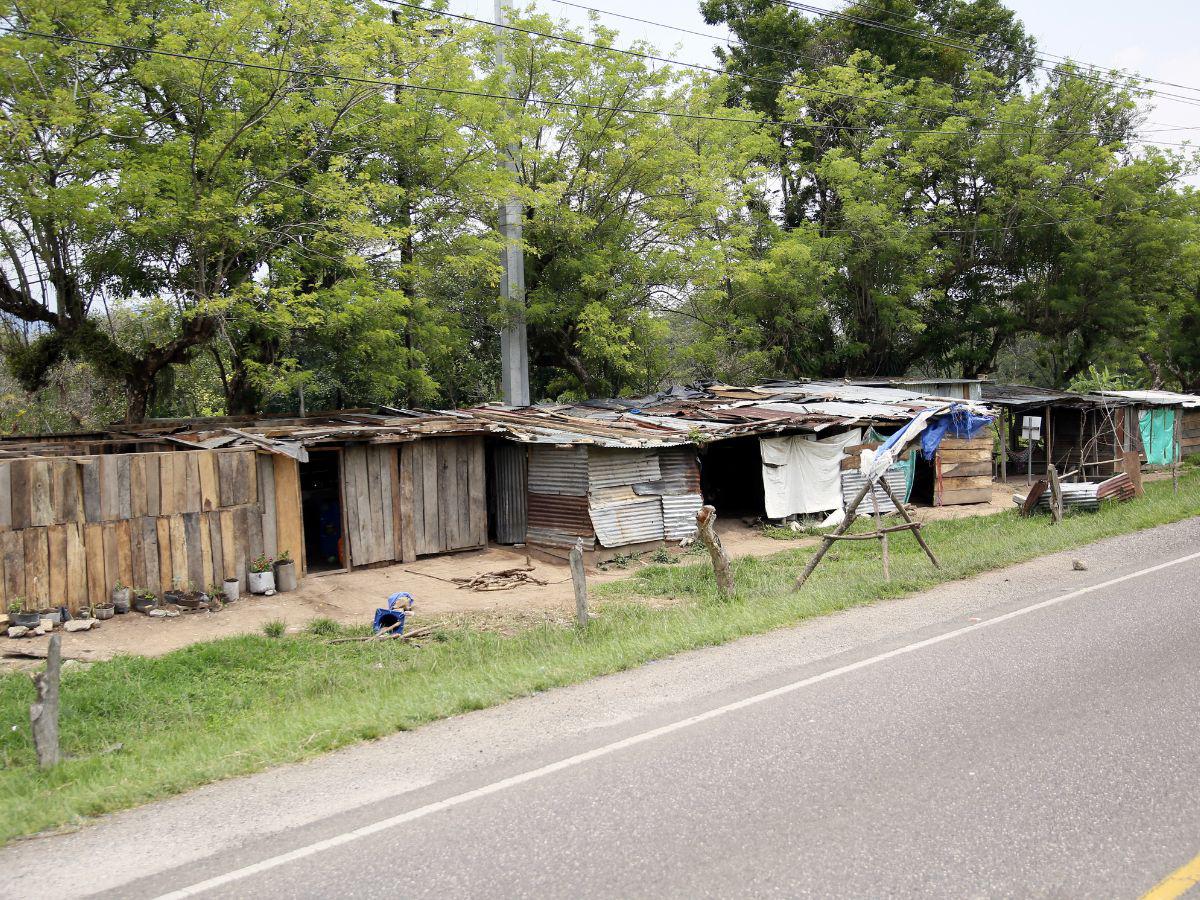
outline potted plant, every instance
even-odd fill
[[[163,598],[163,602],[167,604],[180,604],[180,600],[184,598],[186,594],[183,586],[183,582],[181,576],[175,576],[172,580],[172,588],[164,592]]]
[[[223,580],[222,589],[225,604],[233,603],[240,598],[240,581],[236,578],[227,578]]]
[[[90,609],[92,617],[98,620],[106,620],[112,618],[116,610],[115,603],[111,603],[105,604],[93,605]],[[128,611],[128,605],[126,605],[126,611]]]
[[[117,612],[127,612],[131,604],[133,592],[131,588],[125,585],[119,578],[113,586],[110,597],[112,604]]]
[[[294,591],[298,585],[295,562],[290,555],[290,551],[285,549],[280,556],[275,559],[274,564],[275,588],[280,592]]]
[[[145,590],[141,593],[133,598],[133,608],[137,611],[143,613],[148,613],[158,608],[159,602],[157,596],[149,590]]]
[[[22,626],[30,628],[38,628],[42,619],[39,612],[27,608],[27,602],[24,597],[17,597],[9,603],[8,611],[10,624],[16,626]]]
[[[248,585],[250,592],[254,594],[265,594],[275,590],[275,580],[272,568],[273,559],[265,555],[260,555],[251,561],[249,568]]]
[[[169,593],[164,599],[184,608],[194,610],[206,607],[209,597],[192,582],[188,582],[187,590],[175,590]]]

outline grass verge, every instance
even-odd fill
[[[891,540],[893,581],[883,584],[875,542],[845,542],[834,550],[801,593],[791,592],[791,581],[812,552],[811,546],[735,562],[739,596],[731,602],[717,602],[707,563],[648,567],[634,577],[595,588],[601,616],[584,633],[547,623],[508,637],[464,628],[440,633],[422,648],[396,642],[327,644],[332,622],[281,637],[242,636],[197,645],[157,658],[122,657],[63,675],[62,742],[69,759],[48,773],[37,769],[27,721],[34,690],[27,675],[9,674],[0,681],[0,842],[187,790],[203,783],[309,757],[349,744],[528,694],[636,666],[649,660],[798,622],[809,617],[913,591],[1103,538],[1200,514],[1200,473],[1190,472],[1175,495],[1168,481],[1150,484],[1146,500],[1105,506],[1100,513],[1069,516],[1061,526],[1051,527],[1046,516],[1022,521],[1013,513],[932,523],[925,531],[945,567],[934,571],[911,540],[902,535]],[[657,609],[638,600],[647,596],[680,601]]]

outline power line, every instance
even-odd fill
[[[634,22],[684,34],[715,40],[731,47],[748,48],[798,60],[822,64],[826,62],[813,55],[731,38],[711,32],[702,32],[665,23],[601,9],[567,0],[551,0],[560,5],[615,18]],[[1145,133],[1200,130],[1200,126],[1183,126],[1164,125],[1154,129],[1141,129]],[[733,74],[740,78],[748,80],[767,81],[779,84],[783,82],[742,73],[736,73],[723,70],[728,74]],[[975,116],[993,122],[1020,125],[1018,122],[992,117]],[[931,83],[954,88],[952,83],[929,77]],[[896,84],[896,79],[880,78],[885,84]],[[863,102],[890,102],[875,100],[866,100]],[[384,0],[384,2],[398,2],[398,0]],[[929,108],[912,106],[911,108]],[[1049,131],[1056,129],[1038,129]],[[682,63],[671,61],[678,65]],[[1148,123],[1158,125],[1162,123]]]
[[[337,81],[428,93],[475,97],[505,102],[534,103],[552,107],[717,122],[757,126],[787,126],[823,132],[834,131],[884,131],[891,134],[930,134],[952,136],[967,136],[970,132],[939,129],[914,129],[879,126],[828,125],[773,119],[752,119],[636,107],[624,107],[536,97],[519,97],[482,91],[414,84],[407,82],[347,75],[316,69],[304,69],[150,48],[49,33],[26,29],[12,28],[5,34],[16,34],[81,45],[240,68],[306,77],[317,77]],[[1127,142],[1166,146],[1192,147],[1190,142],[1170,142],[1131,138]],[[981,129],[981,133],[1000,136],[1031,137],[1031,132],[1000,132]]]
[[[1123,73],[1136,80],[1148,83],[1160,84],[1185,90],[1200,92],[1200,88],[1145,76]],[[1059,64],[1073,61],[1069,56],[1038,50],[1033,55],[1046,61]],[[986,43],[993,43],[1011,50],[1020,51],[1021,47],[994,34],[990,34],[981,38]],[[848,6],[888,15],[895,11],[863,3],[858,0],[847,0]],[[964,30],[941,25],[943,30],[957,34],[972,40],[980,40],[980,36]],[[1084,61],[1074,61],[1095,71],[1101,71],[1104,67]]]
[[[879,29],[906,36],[910,36],[929,44],[961,51],[978,57],[982,55],[978,49],[921,32],[913,29],[796,2],[792,0],[776,0],[782,5],[794,10]],[[1170,98],[1182,103],[1200,106],[1200,97],[1191,97],[1153,89],[1145,88],[1146,92],[1155,96]],[[1080,79],[1110,86],[1122,87],[1121,83],[1094,75],[1075,72],[1072,76]],[[1037,60],[1036,67],[1048,72],[1061,72],[1062,63],[1047,65],[1053,61],[1043,59],[1034,54]],[[1135,81],[1145,81],[1145,79],[1130,78]],[[1195,88],[1184,88],[1190,90],[1200,90]]]

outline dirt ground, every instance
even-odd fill
[[[574,596],[566,563],[527,557],[523,550],[494,546],[487,549],[422,559],[413,563],[305,578],[297,591],[268,597],[245,597],[217,613],[183,613],[176,618],[154,619],[134,613],[112,618],[93,631],[63,635],[63,655],[87,661],[106,659],[118,654],[160,655],[196,642],[245,633],[258,633],[267,622],[282,620],[294,632],[315,618],[327,617],[344,624],[369,624],[377,607],[386,605],[388,595],[405,590],[415,597],[412,626],[467,619],[489,627],[507,628],[545,619],[568,621],[574,614]],[[737,519],[719,522],[718,531],[730,556],[764,556],[790,548],[817,543],[817,537],[778,540]],[[1026,488],[1022,483],[995,484],[991,503],[939,508],[917,507],[915,517],[923,522],[992,514],[1014,507],[1010,495]],[[526,566],[532,566],[529,575],[547,583],[499,591],[473,591],[460,588],[449,579]],[[596,584],[626,577],[650,562],[645,554],[622,568],[612,565],[588,568],[589,583]],[[44,653],[47,637],[17,640],[0,639],[0,653],[25,652]],[[29,660],[5,659],[8,666],[30,665]],[[671,553],[685,552],[672,545]]]

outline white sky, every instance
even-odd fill
[[[1193,87],[1194,91],[1153,85],[1166,92],[1195,95],[1197,106],[1157,97],[1151,121],[1168,125],[1196,126],[1198,130],[1169,136],[1171,140],[1200,136],[1200,22],[1195,0],[1150,0],[1140,3],[1115,0],[1006,0],[1039,42],[1039,50],[1109,67],[1131,68],[1143,75]],[[698,10],[698,0],[578,0],[588,6],[699,31],[728,33],[705,24]],[[610,17],[601,19],[623,35],[622,46],[635,39],[645,39],[682,60],[711,64],[713,41]],[[494,0],[450,0],[450,11],[488,19],[493,16]],[[542,11],[583,23],[587,14],[549,0],[536,0]],[[834,9],[844,5],[833,0],[807,0],[813,5]]]

